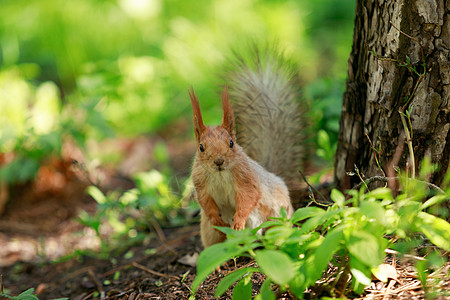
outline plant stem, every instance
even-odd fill
[[[399,111],[402,123],[405,131],[407,142],[408,147],[410,155],[411,167],[411,178],[414,179],[415,179],[415,163],[414,154],[411,136],[408,127],[405,117],[404,113],[400,111]]]

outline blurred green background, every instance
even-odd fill
[[[218,122],[220,118],[217,96],[220,68],[233,47],[244,45],[250,41],[277,41],[284,50],[298,62],[304,97],[311,105],[310,117],[314,128],[323,133],[313,141],[318,149],[317,154],[331,163],[337,134],[342,94],[344,90],[348,56],[351,48],[354,8],[354,0],[288,0],[284,1],[266,0],[183,0],[1,0],[0,5],[0,153],[14,153],[14,161],[1,165],[0,180],[10,183],[27,181],[32,178],[45,158],[60,153],[64,138],[69,137],[89,152],[88,141],[99,141],[104,138],[135,137],[142,135],[161,135],[168,131],[176,138],[191,137],[191,111],[186,90],[192,85],[201,99],[206,123]],[[171,128],[185,128],[178,130],[167,130]]]

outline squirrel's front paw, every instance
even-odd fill
[[[245,227],[245,221],[239,221],[241,222],[234,221],[232,225],[232,228],[235,230],[243,230]]]

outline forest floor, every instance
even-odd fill
[[[176,228],[163,228],[159,234],[148,234],[151,238],[143,244],[131,246],[123,252],[104,259],[73,253],[77,249],[96,249],[100,245],[93,231],[84,227],[74,219],[81,209],[91,213],[95,211],[96,203],[83,190],[88,184],[76,176],[65,176],[63,184],[58,188],[42,191],[36,186],[25,186],[0,217],[0,286],[5,294],[16,296],[31,287],[39,299],[52,299],[61,298],[78,299],[188,299],[191,294],[190,287],[196,274],[195,257],[202,251],[198,223]],[[397,278],[384,282],[374,280],[362,296],[353,295],[348,289],[343,292],[347,297],[357,299],[428,299],[413,266],[415,257],[408,260],[397,260],[395,256],[389,254],[385,263],[395,267]],[[254,264],[250,259],[243,258],[235,261],[229,261],[206,279],[197,292],[195,299],[214,299],[215,288],[220,280],[232,270]],[[450,299],[450,278],[446,277],[449,272],[450,264],[430,276],[428,291],[437,295],[437,299]],[[325,296],[331,296],[327,288],[333,278],[327,278],[318,283],[314,288],[306,291],[304,299],[315,299]],[[252,278],[254,296],[265,279],[263,274],[254,274]],[[110,181],[112,186],[128,186],[130,182],[121,178]],[[288,293],[278,293],[277,299],[296,299]],[[230,299],[233,291],[229,291],[219,299]],[[72,254],[65,260],[59,259],[67,254]]]

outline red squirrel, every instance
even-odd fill
[[[257,227],[272,217],[278,217],[282,207],[286,210],[289,218],[294,210],[290,200],[288,188],[282,178],[267,170],[245,152],[236,140],[234,115],[229,99],[228,87],[226,86],[221,97],[223,113],[222,123],[218,126],[204,126],[199,101],[193,90],[189,91],[193,112],[193,119],[197,150],[192,169],[192,177],[198,202],[201,208],[201,238],[204,248],[222,241],[226,237],[212,226],[227,226],[237,230]],[[243,63],[238,65],[232,78],[246,77],[244,83],[247,93],[241,91],[239,85],[234,84],[233,94],[245,94],[246,99],[238,99],[241,105],[238,109],[241,117],[246,116],[252,119],[238,125],[245,127],[243,136],[249,140],[252,128],[258,128],[253,139],[265,139],[269,149],[260,149],[257,143],[247,141],[246,145],[256,159],[265,160],[264,166],[277,166],[274,171],[285,172],[291,180],[289,172],[296,169],[300,150],[297,136],[294,141],[289,140],[290,133],[281,132],[292,130],[293,122],[298,122],[299,116],[292,98],[294,93],[286,88],[292,86],[290,73],[281,70],[282,63],[271,55],[261,56],[258,52],[255,57],[259,60],[264,59],[264,64],[252,63],[256,67],[253,74],[248,73],[252,70]],[[267,68],[271,68],[278,73],[271,77],[278,82],[267,81],[264,76],[267,72]],[[293,150],[294,153],[289,156],[291,160],[282,158],[284,166],[277,163],[286,150]],[[277,113],[268,114],[261,110],[270,109],[274,105]],[[291,123],[287,129],[280,128],[287,122]],[[257,117],[252,118],[249,114],[257,112]],[[283,106],[283,100],[290,104]],[[280,116],[288,119],[281,121]]]

